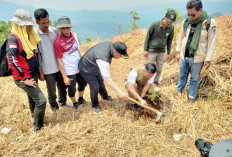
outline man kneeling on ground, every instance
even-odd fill
[[[135,99],[139,101],[140,103],[144,105],[148,105],[146,101],[143,99],[147,93],[148,94],[154,95],[153,94],[152,92],[155,87],[153,84],[155,76],[156,68],[155,64],[151,63],[148,63],[144,65],[139,65],[133,68],[130,72],[129,76],[125,85],[126,88],[130,97]],[[136,104],[130,104],[130,109],[132,110],[136,110],[139,106]],[[162,113],[158,111],[157,118],[156,116],[156,121],[158,121],[162,115]]]

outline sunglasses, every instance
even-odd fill
[[[195,17],[197,15],[195,14],[191,13],[193,14],[186,14],[189,16]]]

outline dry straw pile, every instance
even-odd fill
[[[189,156],[201,156],[194,144],[195,140],[199,138],[215,143],[223,139],[232,138],[232,95],[231,90],[232,80],[231,76],[232,72],[232,32],[232,15],[216,18],[218,35],[215,56],[213,64],[209,70],[202,72],[199,94],[199,99],[197,103],[193,104],[186,102],[187,97],[186,92],[181,95],[175,95],[174,91],[177,82],[179,66],[174,60],[174,55],[172,55],[172,62],[164,64],[162,78],[161,76],[163,87],[155,89],[163,101],[157,105],[165,115],[159,125],[155,123],[155,114],[143,109],[133,112],[128,109],[128,101],[118,100],[111,102],[100,100],[100,104],[103,110],[101,114],[94,115],[89,102],[81,106],[77,112],[73,112],[72,108],[61,108],[60,113],[56,116],[51,111],[49,105],[47,105],[45,121],[45,127],[40,131],[36,133],[32,133],[32,120],[30,116],[26,94],[15,85],[11,77],[4,78],[0,77],[0,129],[5,127],[13,129],[6,135],[0,133],[0,156],[155,156],[159,157],[178,156],[184,157]],[[131,67],[136,65],[145,63],[143,56],[143,41],[147,30],[138,30],[138,31],[112,38],[111,41],[116,41],[120,40],[126,42],[130,56],[128,60],[121,59],[113,61],[111,68],[111,74],[113,79],[119,87],[125,91],[123,84],[123,79],[127,77]],[[173,139],[173,134],[181,134],[182,138],[178,142]],[[46,96],[46,87],[45,82],[38,82],[41,87]],[[87,88],[84,97],[90,102],[89,92],[89,88]],[[86,51],[90,45],[82,45],[82,52]],[[115,93],[108,89],[110,95],[116,97]]]

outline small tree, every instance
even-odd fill
[[[54,20],[52,26],[55,27],[58,25],[58,21],[56,20]]]
[[[115,25],[116,29],[117,30],[118,30],[119,35],[122,35],[123,33],[121,25],[118,21],[116,16],[114,14],[114,18],[116,22],[116,27]]]
[[[49,20],[49,25],[53,27],[56,27],[58,25],[58,21],[56,20],[53,21]]]
[[[53,21],[49,20],[49,25],[52,26],[52,22]]]
[[[140,27],[136,24],[136,21],[140,20],[140,17],[139,17],[137,12],[135,10],[131,10],[133,11],[130,11],[129,15],[130,19],[130,26],[131,24],[130,28],[132,31],[137,29],[138,28]]]
[[[11,31],[12,22],[11,24],[10,20],[8,23],[4,21],[0,21],[0,42],[1,42],[5,41],[8,35]]]
[[[91,38],[87,37],[89,38],[86,38],[86,42],[87,44],[92,42]]]
[[[78,35],[78,39],[80,46],[82,43],[80,37]]]

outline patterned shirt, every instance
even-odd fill
[[[57,38],[54,43],[54,47],[56,58],[62,58],[66,75],[73,75],[79,73],[78,64],[80,59],[79,48],[80,47],[76,33],[72,32],[71,31],[71,36],[67,37],[62,34],[60,34]]]

